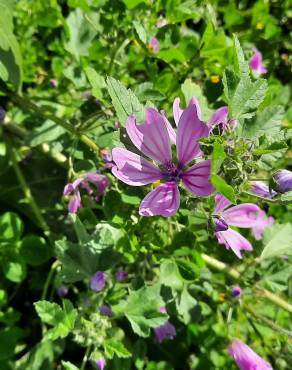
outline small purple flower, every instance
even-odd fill
[[[158,343],[162,343],[165,339],[173,339],[176,335],[176,330],[174,326],[168,321],[166,323],[154,329],[155,336]]]
[[[50,79],[50,84],[52,88],[57,88],[58,84],[58,81],[55,79]]]
[[[253,227],[252,225],[252,233],[254,236],[256,240],[261,240],[263,235],[262,235],[265,228],[273,224],[274,222],[274,218],[270,216],[270,217],[267,216],[265,212],[266,211],[260,210],[260,212],[259,212],[255,223]]]
[[[137,125],[135,116],[128,117],[126,128],[128,135],[135,146],[145,155],[157,162],[157,167],[143,157],[124,148],[114,148],[112,154],[115,165],[112,169],[112,173],[120,180],[129,185],[140,186],[150,184],[162,180],[161,184],[149,193],[142,201],[139,211],[140,215],[145,216],[160,215],[166,217],[173,216],[178,210],[180,203],[180,195],[178,185],[181,181],[189,192],[201,197],[207,197],[215,190],[209,180],[211,163],[208,159],[195,164],[188,168],[189,163],[202,154],[198,140],[209,135],[209,127],[198,118],[196,105],[191,101],[178,120],[176,133],[163,113],[159,113],[153,108],[146,108],[146,119],[144,124]],[[177,161],[172,159],[171,142],[176,144]]]
[[[6,114],[6,112],[2,106],[0,106],[0,122],[3,122],[5,118]]]
[[[273,370],[271,365],[262,358],[256,353],[246,344],[239,340],[233,340],[228,349],[229,354],[231,355],[238,366],[240,370]]]
[[[225,231],[229,228],[228,225],[225,220],[221,217],[217,216],[213,216],[213,218],[215,226],[215,232]]]
[[[276,192],[283,193],[287,192],[292,190],[292,172],[284,169],[284,170],[277,170],[273,176],[273,180],[275,184],[274,189]]]
[[[61,287],[57,288],[57,292],[58,296],[63,298],[64,297],[68,295],[69,289],[65,286],[59,286]]]
[[[68,183],[64,188],[63,195],[72,195],[68,205],[68,209],[69,213],[77,213],[78,209],[82,207],[80,191],[80,187],[86,190],[88,194],[93,195],[95,192],[95,200],[98,201],[100,197],[105,191],[108,185],[108,180],[106,176],[96,173],[87,173],[82,177],[77,179],[72,183]]]
[[[94,291],[98,292],[104,289],[106,282],[106,277],[105,273],[101,271],[97,271],[93,276],[91,279],[90,284],[90,288]]]
[[[231,291],[231,295],[234,297],[239,297],[241,295],[242,291],[240,287],[238,286],[234,286],[236,287],[233,287]]]
[[[160,306],[159,312],[165,314],[167,313],[166,307],[162,306],[161,308]]]
[[[269,198],[269,199],[273,198],[276,194],[276,192],[272,190],[270,192],[269,186],[265,183],[261,181],[253,181],[251,184],[251,189],[250,189],[252,193],[261,197],[265,198]]]
[[[160,50],[160,45],[158,39],[156,37],[152,37],[150,40],[149,45],[148,43],[148,48],[152,50],[154,53],[158,53]]]
[[[111,307],[107,305],[104,304],[100,306],[99,310],[101,314],[105,316],[112,317],[113,315],[113,313]]]
[[[125,281],[128,277],[128,273],[125,271],[119,270],[121,271],[117,271],[115,276],[117,281],[120,282],[121,282]]]
[[[217,194],[215,198],[216,205],[215,210],[216,215],[220,215],[220,217],[223,217],[228,226],[233,226],[241,228],[250,228],[254,227],[257,223],[257,218],[261,210],[257,205],[250,203],[246,203],[231,207],[229,207],[231,203],[226,198],[219,194]],[[239,233],[229,227],[227,230],[223,231],[215,232],[219,244],[224,244],[227,249],[232,249],[238,258],[242,258],[241,254],[241,250],[245,250],[249,251],[253,250],[252,246],[249,241],[245,238]]]
[[[103,370],[105,368],[106,364],[106,360],[103,358],[98,358],[100,359],[96,360],[96,366],[99,370]]]
[[[262,55],[260,51],[256,48],[251,49],[253,50],[254,54],[250,60],[249,63],[250,68],[254,71],[259,75],[267,73],[267,69],[265,67],[262,62]]]

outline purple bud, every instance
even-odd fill
[[[6,114],[6,112],[3,107],[0,106],[0,122],[3,122],[5,118]]]
[[[52,88],[57,88],[58,84],[58,81],[55,79],[50,79],[50,84]]]
[[[155,336],[157,341],[160,343],[164,341],[166,339],[173,339],[176,335],[176,330],[174,326],[168,321],[166,323],[154,329]]]
[[[105,368],[106,364],[106,362],[104,358],[101,358],[96,361],[96,366],[99,370],[103,370]]]
[[[160,45],[158,39],[156,37],[152,37],[150,40],[148,47],[155,53],[158,53],[160,49]]]
[[[231,355],[238,366],[240,370],[249,370],[253,369],[264,370],[272,370],[272,366],[251,349],[248,345],[239,340],[233,340],[228,349],[229,354]]]
[[[113,315],[113,313],[111,307],[107,305],[104,304],[100,306],[99,310],[101,314],[105,316],[112,317]]]
[[[240,287],[238,286],[234,286],[236,287],[233,287],[231,291],[231,295],[234,297],[239,297],[241,295],[242,291]]]
[[[166,307],[163,306],[159,308],[159,312],[165,314],[167,313]]]
[[[275,184],[274,188],[276,192],[283,193],[287,192],[292,190],[292,172],[287,170],[279,170],[273,175],[273,179],[275,183]]]
[[[260,51],[256,48],[253,48],[254,55],[252,57],[249,62],[249,67],[259,75],[267,73],[267,69],[265,67],[262,62],[262,55]]]
[[[104,289],[106,282],[106,277],[105,273],[101,271],[97,271],[93,276],[91,279],[90,284],[90,288],[94,291],[98,292]]]
[[[221,217],[217,216],[213,216],[215,227],[215,232],[226,231],[228,229],[228,225],[225,220]]]
[[[69,290],[68,288],[64,286],[59,286],[61,287],[57,288],[57,293],[59,297],[64,297],[68,295]]]
[[[261,197],[270,199],[276,195],[276,192],[272,190],[270,192],[269,186],[265,183],[261,181],[253,181],[251,185],[251,189],[250,189],[252,193]]]
[[[115,276],[117,281],[120,282],[122,282],[128,278],[128,273],[125,271],[119,270],[121,271],[117,271]]]

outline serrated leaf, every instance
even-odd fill
[[[115,79],[111,77],[107,77],[106,82],[108,91],[120,122],[124,126],[128,116],[132,115],[136,117],[138,122],[144,122],[144,106],[140,103],[138,99],[132,91],[131,89],[127,89],[122,83]]]
[[[235,71],[241,78],[245,78],[249,77],[250,71],[248,63],[245,60],[244,54],[238,39],[236,35],[234,33],[233,38],[234,47],[235,55],[235,64],[234,62],[235,67]]]
[[[133,24],[138,35],[141,41],[145,44],[146,44],[147,40],[147,36],[146,31],[144,27],[141,23],[137,21],[133,21]]]
[[[162,314],[159,310],[164,304],[159,292],[161,286],[157,285],[156,286],[148,287],[145,286],[135,291],[130,291],[127,301],[122,303],[114,308],[119,312],[124,313],[128,320],[129,320],[133,330],[135,333],[142,337],[147,337],[150,333],[150,328],[154,328],[159,326],[163,324],[167,321],[168,316],[166,314]]]
[[[279,132],[281,128],[281,122],[283,118],[284,114],[284,110],[282,106],[270,106],[266,108],[255,117],[250,120],[245,120],[243,124],[241,135],[243,137],[251,139],[255,139],[263,135],[269,137],[273,136]]]
[[[112,339],[107,339],[109,340],[105,340],[103,344],[106,357],[112,359],[114,356],[115,355],[120,358],[127,358],[132,356],[132,355],[126,348],[123,344],[122,342]]]
[[[212,175],[211,178],[211,182],[218,192],[220,193],[228,199],[234,204],[236,204],[236,199],[235,195],[234,190],[231,186],[226,183],[224,179],[217,175]]]
[[[266,244],[261,254],[261,258],[269,258],[282,256],[287,255],[292,255],[292,225],[288,223],[280,225],[278,224],[274,225],[265,231],[264,236],[264,243]]]
[[[211,173],[215,175],[216,175],[219,170],[220,169],[221,165],[226,157],[226,155],[224,149],[224,145],[221,143],[217,141],[214,144],[213,149],[211,163]]]

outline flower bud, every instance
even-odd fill
[[[242,291],[240,287],[238,286],[234,286],[236,287],[233,287],[231,291],[231,295],[234,297],[239,297],[241,295]]]
[[[117,271],[115,276],[117,281],[120,282],[122,282],[128,278],[128,273],[125,271],[119,270],[121,271]]]
[[[104,304],[100,306],[99,310],[101,314],[102,315],[110,317],[114,316],[113,315],[113,313],[111,307],[107,305]]]
[[[68,295],[69,290],[68,288],[64,286],[59,286],[61,287],[57,288],[57,292],[58,296],[62,298]]]
[[[53,88],[57,88],[58,84],[58,81],[55,79],[51,79],[50,82],[51,87]]]
[[[98,292],[104,289],[106,282],[106,278],[105,273],[101,271],[97,271],[93,276],[91,279],[90,284],[90,288],[94,291]]]
[[[214,230],[215,232],[226,231],[228,229],[228,225],[222,217],[218,216],[213,216],[213,221],[215,226],[215,230]]]
[[[284,193],[292,190],[292,172],[287,170],[279,170],[274,173],[271,186],[276,192],[280,193]]]
[[[105,368],[106,364],[106,362],[104,358],[98,358],[100,359],[96,360],[96,366],[99,370],[103,370]]]

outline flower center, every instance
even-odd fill
[[[181,171],[178,166],[171,162],[166,162],[162,167],[162,172],[164,176],[167,181],[172,181],[179,182],[181,178]]]

